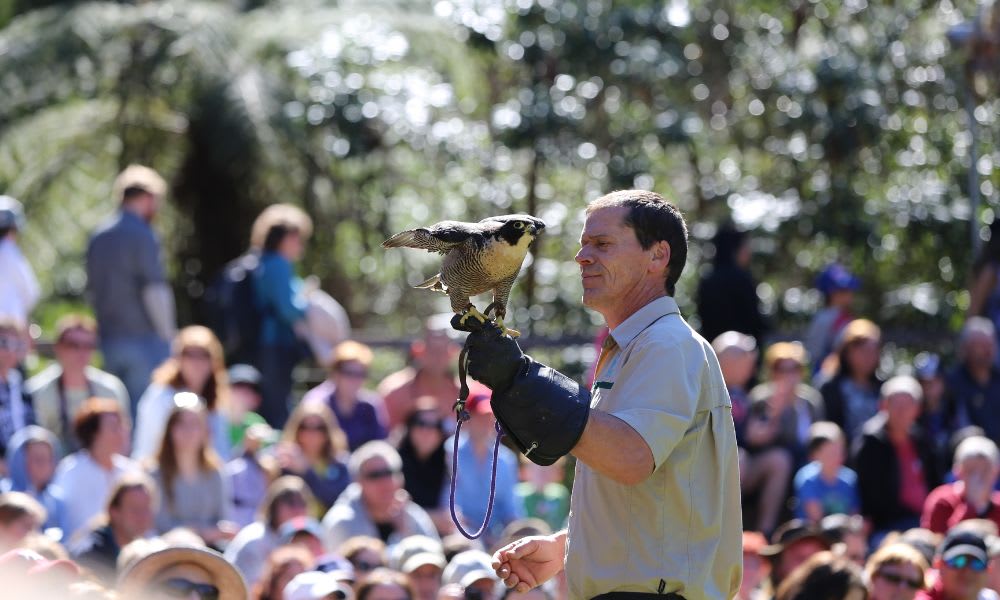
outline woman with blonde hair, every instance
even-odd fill
[[[208,443],[208,411],[201,398],[191,392],[182,392],[175,396],[172,409],[167,419],[159,450],[153,463],[148,465],[149,474],[156,484],[160,494],[154,527],[161,533],[180,527],[191,528],[209,544],[216,545],[233,537],[236,532],[236,525],[226,521],[228,496],[225,489],[221,460]]]
[[[332,412],[326,405],[318,403],[301,403],[289,418],[283,431],[282,438],[275,451],[275,457],[283,475],[297,475],[305,481],[318,503],[311,512],[320,519],[351,482],[346,462],[348,450],[346,437]]]
[[[225,414],[229,404],[229,385],[222,346],[213,332],[205,326],[189,326],[179,331],[172,344],[172,355],[152,374],[152,382],[138,402],[132,458],[145,459],[152,457],[158,450],[162,441],[166,421],[172,410],[174,396],[180,392],[191,392],[202,398],[206,406],[212,447],[223,460],[228,459],[230,452],[227,421]]]
[[[919,590],[924,589],[928,565],[922,554],[910,545],[903,543],[892,543],[883,546],[870,556],[865,566],[865,578],[867,582],[870,600],[913,600]]]

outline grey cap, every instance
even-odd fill
[[[0,229],[23,229],[25,225],[25,219],[23,205],[13,197],[4,195],[0,195]]]

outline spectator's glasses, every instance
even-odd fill
[[[440,430],[441,428],[440,421],[436,420],[426,419],[417,419],[413,421],[413,427],[418,428],[424,428],[429,429]]]
[[[897,586],[902,584],[911,589],[915,590],[919,590],[923,588],[923,582],[918,579],[910,579],[898,574],[884,571],[880,571],[876,573],[876,577],[882,579],[891,584]]]
[[[199,360],[211,360],[211,355],[208,350],[196,348],[184,348],[180,354],[182,358],[185,358]]]
[[[15,352],[19,352],[25,350],[27,345],[24,341],[16,337],[1,336],[0,339],[0,350],[7,350]]]
[[[321,422],[307,422],[305,421],[299,424],[298,431],[311,431],[326,432],[326,425]]]
[[[987,562],[969,555],[960,555],[943,561],[951,569],[961,569],[968,568],[975,572],[981,572],[986,570],[987,566]]]
[[[365,379],[368,375],[368,370],[363,368],[337,368],[337,373],[344,377],[360,379]]]
[[[218,588],[213,585],[193,582],[189,580],[181,578],[173,578],[160,582],[156,587],[156,591],[168,597],[185,598],[189,598],[192,593],[196,594],[199,600],[218,600],[220,593]]]
[[[398,474],[398,471],[387,468],[385,469],[373,470],[361,475],[362,479],[373,481],[392,477]]]
[[[370,562],[363,560],[358,560],[352,563],[356,571],[365,572],[369,572],[375,569],[384,566],[380,563],[376,563]]]
[[[80,350],[91,351],[96,349],[96,342],[92,339],[83,339],[68,337],[58,341],[57,345],[64,347],[71,350]]]

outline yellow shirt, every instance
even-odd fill
[[[618,346],[606,351],[595,380],[591,407],[614,415],[634,428],[651,448],[656,469],[643,483],[630,486],[615,482],[578,461],[571,500],[565,568],[572,599],[588,599],[607,592],[622,591],[681,594],[687,600],[731,600],[738,590],[742,574],[742,530],[737,445],[729,398],[718,361],[710,345],[685,323],[673,298],[661,297],[641,308],[610,333]]]

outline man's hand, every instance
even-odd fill
[[[564,567],[564,560],[566,533],[564,531],[551,536],[534,536],[523,538],[500,549],[493,556],[492,566],[508,588],[524,593],[544,583],[559,573]]]
[[[516,341],[503,333],[499,327],[493,322],[480,323],[474,319],[467,319],[464,324],[459,324],[457,316],[452,321],[453,327],[471,332],[467,341],[468,355],[468,373],[471,377],[495,391],[503,391],[509,388],[518,372],[526,365],[526,358]]]

